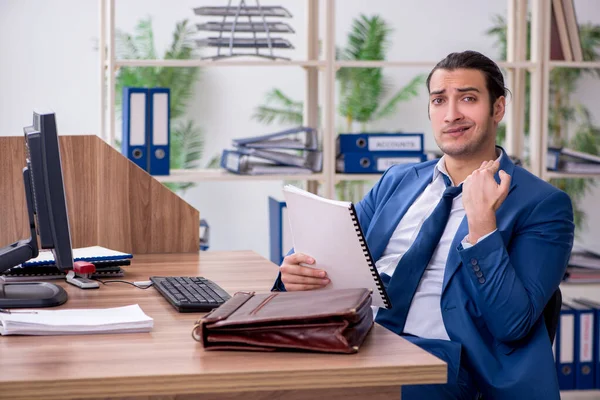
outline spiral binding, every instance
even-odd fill
[[[355,230],[361,246],[364,255],[378,290],[386,308],[391,308],[391,302],[388,296],[382,281],[376,269],[376,267],[371,254],[367,245],[361,226],[360,226],[354,205],[351,202],[349,209]]]

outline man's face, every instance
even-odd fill
[[[458,69],[451,71],[438,68],[433,74],[430,81],[429,112],[436,143],[445,154],[456,157],[472,156],[486,151],[494,146],[497,126],[504,114],[504,96],[497,99],[493,108],[493,114],[490,114],[490,101],[484,75],[481,71],[473,69]]]

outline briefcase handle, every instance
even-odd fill
[[[198,334],[202,325],[217,322],[226,319],[255,295],[255,292],[236,292],[233,297],[217,308],[214,309],[196,322],[192,331],[192,336],[196,341],[201,341],[201,337]]]

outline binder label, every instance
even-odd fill
[[[230,153],[227,153],[225,162],[227,170],[238,171],[239,169],[240,158],[235,156]]]
[[[558,163],[558,159],[559,157],[557,153],[553,152],[547,152],[547,161],[546,159],[547,168],[553,170],[557,169]]]
[[[400,137],[396,136],[387,137],[383,136],[371,137],[368,140],[368,151],[422,151],[421,146],[421,137],[415,136]]]
[[[560,364],[568,363],[572,363],[574,359],[574,315],[569,314],[567,315],[562,315],[560,325]]]
[[[382,172],[386,170],[390,167],[396,164],[413,163],[417,163],[421,162],[421,157],[389,157],[385,158],[377,158],[377,170]]]
[[[580,317],[580,362],[591,362],[593,357],[592,346],[592,342],[593,340],[592,335],[593,315],[588,313],[584,314],[582,313]]]
[[[146,95],[143,93],[132,93],[130,101],[130,146],[144,146],[146,141],[145,127],[146,119]]]
[[[168,135],[169,131],[169,99],[167,93],[156,93],[153,97],[153,112],[152,116],[153,120],[153,144],[158,145],[165,146],[169,144],[169,139]]]

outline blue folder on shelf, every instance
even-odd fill
[[[556,345],[556,360],[559,388],[562,390],[571,390],[575,388],[574,354],[575,352],[574,344],[575,334],[575,311],[567,305],[563,303],[561,310],[555,339]]]
[[[336,161],[336,168],[337,172],[346,173],[379,173],[383,172],[393,165],[397,164],[418,163],[428,160],[426,154],[422,153],[418,153],[408,154],[404,152],[396,153],[398,152],[352,152],[339,155]]]
[[[287,253],[293,246],[291,238],[291,232],[289,226],[287,215],[286,201],[281,201],[273,197],[269,196],[268,200],[269,214],[269,226],[270,248],[270,261],[278,265],[282,263],[283,259]]]
[[[208,223],[205,219],[201,219],[200,222],[200,250],[204,251],[208,250],[210,245],[209,246],[210,228]]]
[[[250,155],[234,150],[230,150],[224,149],[222,153],[220,164],[221,167],[233,173],[244,175],[269,175],[280,174],[284,175],[313,174],[311,169],[279,164],[274,162],[265,162]]]
[[[149,149],[148,144],[148,89],[143,88],[123,87],[122,112],[122,154],[145,171],[148,171],[148,153]]]
[[[574,310],[574,353],[575,389],[579,390],[590,389],[594,388],[594,373],[595,369],[594,362],[594,341],[593,337],[594,333],[594,322],[595,312],[594,308],[582,303],[573,301],[565,301],[566,304]]]
[[[312,128],[303,126],[261,136],[233,139],[232,144],[236,147],[244,147],[270,149],[286,149],[309,150],[317,150],[318,146],[318,142],[317,131]]]
[[[593,354],[594,376],[594,387],[600,390],[600,303],[588,299],[580,298],[576,298],[574,302],[585,305],[592,308],[594,310],[593,339]]]
[[[166,88],[150,88],[148,97],[149,105],[148,109],[150,109],[147,127],[149,135],[149,147],[148,172],[152,175],[169,175],[170,171],[170,89]]]
[[[322,169],[322,161],[323,155],[321,151],[301,150],[289,150],[281,149],[278,151],[270,149],[251,148],[243,146],[240,146],[235,149],[236,152],[282,165],[294,166],[295,167],[309,169],[314,172],[320,172]]]
[[[356,134],[340,133],[337,139],[337,154],[353,153],[358,152],[391,152],[424,153],[424,133],[364,133]]]

